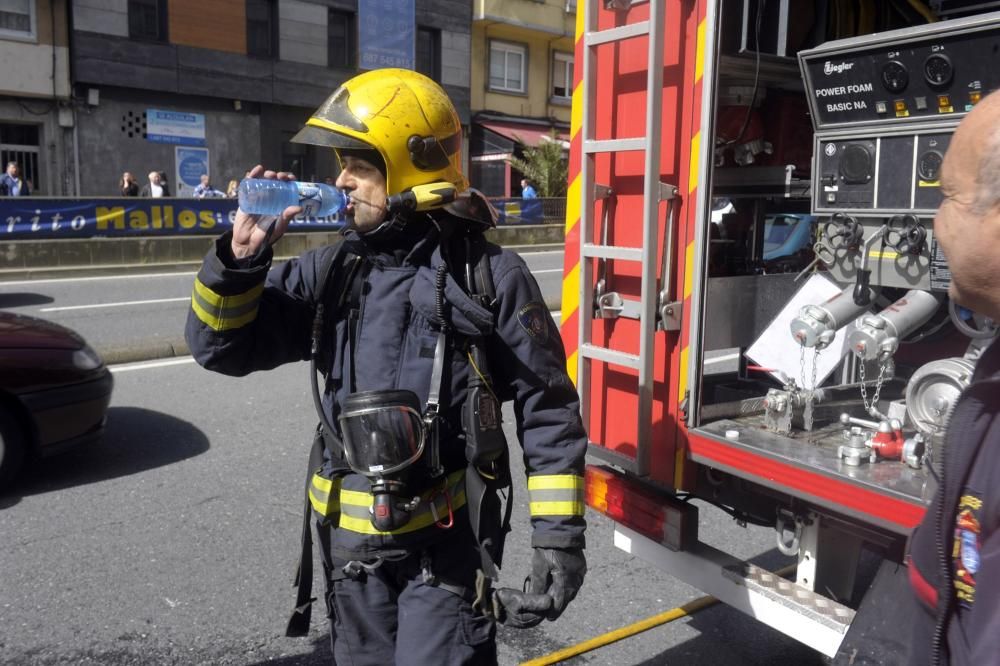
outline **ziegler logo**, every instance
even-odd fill
[[[855,63],[849,62],[843,62],[835,64],[827,60],[824,64],[824,72],[827,76],[835,73],[840,74],[852,68]]]

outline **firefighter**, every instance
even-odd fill
[[[961,396],[951,416],[942,455],[942,479],[927,513],[911,538],[909,576],[919,606],[908,664],[995,664],[998,660],[997,644],[1000,627],[1000,489],[1000,347],[995,342],[979,357],[973,380]],[[952,276],[949,294],[958,304],[1000,322],[1000,290],[996,287],[1000,270],[1000,226],[1000,92],[983,98],[961,122],[949,145],[941,170],[941,188],[945,197],[935,218],[934,235],[944,250]]]
[[[311,358],[322,377],[315,390],[320,418],[308,495],[327,579],[327,603],[335,661],[344,664],[495,664],[497,620],[522,628],[557,618],[579,590],[585,573],[582,475],[587,441],[558,331],[529,270],[519,255],[485,242],[482,231],[495,223],[495,213],[461,173],[462,130],[455,108],[440,85],[411,70],[387,69],[363,73],[345,82],[322,104],[292,141],[333,149],[342,169],[335,185],[348,193],[347,226],[342,243],[310,251],[272,269],[272,248],[299,209],[291,206],[276,222],[238,211],[232,229],[217,240],[197,275],[185,337],[197,361],[210,370],[237,376]],[[531,576],[523,588],[491,590],[500,561],[510,501],[506,446],[500,429],[499,401],[512,401],[528,477],[533,553]],[[300,603],[288,633],[308,631],[309,594],[300,589],[311,570],[299,568]],[[251,177],[294,179],[256,166]],[[311,536],[305,528],[303,565],[308,564]]]

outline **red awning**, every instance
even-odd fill
[[[532,147],[536,146],[543,141],[549,141],[552,130],[546,126],[512,122],[494,121],[481,121],[477,124],[483,127],[513,141]],[[558,140],[562,142],[565,149],[569,149],[569,134],[557,129]]]

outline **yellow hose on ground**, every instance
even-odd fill
[[[601,647],[653,628],[693,614],[720,602],[712,596],[704,596],[681,606],[613,631],[609,632],[575,645],[523,663],[519,666],[549,666]]]
[[[637,622],[552,653],[522,663],[518,666],[550,666],[579,655],[610,644],[664,624],[686,617],[719,603],[719,600],[712,596],[706,595],[680,606]],[[795,570],[797,565],[792,564],[775,571],[776,575],[783,577]]]

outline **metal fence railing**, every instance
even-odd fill
[[[490,201],[499,213],[499,224],[504,225],[527,224],[564,224],[566,209],[566,197],[540,198],[532,199],[510,198],[491,198]]]

